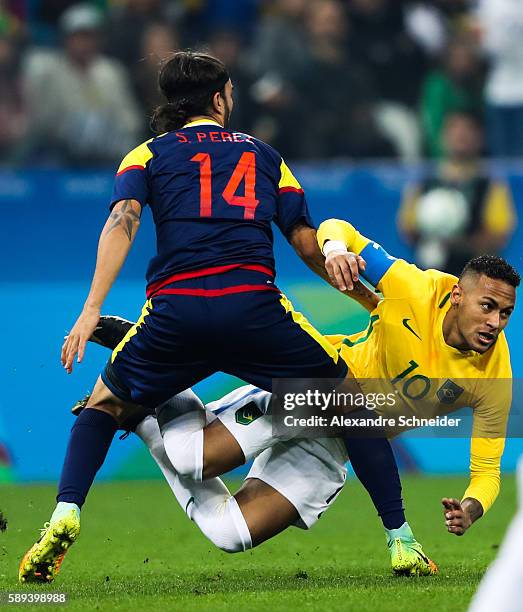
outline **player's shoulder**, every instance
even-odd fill
[[[279,167],[282,161],[282,157],[280,153],[273,147],[269,144],[262,140],[254,136],[241,132],[237,132],[244,136],[248,142],[250,142],[255,146],[258,151],[264,155],[273,162]]]
[[[422,270],[425,277],[431,281],[434,285],[436,287],[443,289],[443,290],[448,287],[452,287],[458,281],[458,277],[454,275],[447,273],[437,269],[431,269]]]
[[[277,180],[280,192],[288,190],[295,193],[297,192],[303,194],[303,189],[299,181],[280,153],[270,145],[261,140],[251,137],[258,147],[259,149],[274,166],[274,175]]]
[[[273,147],[269,144],[262,140],[253,136],[248,137],[258,145],[261,149],[265,151],[276,159],[282,159],[281,154]]]
[[[255,150],[258,162],[265,171],[266,175],[271,176],[275,183],[279,184],[280,188],[287,185],[300,186],[278,151],[268,143],[253,136],[242,132],[233,132],[242,136],[244,140]]]
[[[391,289],[396,293],[404,293],[404,297],[410,297],[414,299],[422,299],[425,301],[429,300],[436,303],[440,308],[444,307],[450,298],[450,293],[454,285],[458,280],[456,276],[434,269],[423,270],[417,266],[403,259],[395,259],[393,263],[383,277],[381,284],[390,293]]]
[[[136,146],[124,156],[118,168],[117,174],[120,174],[125,171],[132,169],[145,169],[148,162],[154,157],[154,143],[159,138],[158,136],[149,139]]]
[[[432,288],[434,297],[439,308],[442,308],[449,302],[452,289],[459,279],[454,275],[435,269],[429,269],[422,272]]]

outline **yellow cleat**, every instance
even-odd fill
[[[52,523],[46,523],[41,531],[41,537],[27,552],[22,559],[19,569],[19,581],[23,583],[30,582],[39,582],[48,583],[52,582],[58,573],[64,557],[68,549],[78,538],[80,531],[80,521],[79,514],[75,509],[71,509],[67,514]]]
[[[397,575],[406,576],[426,576],[438,574],[438,569],[436,564],[424,554],[421,544],[414,540],[405,540],[398,537],[393,540],[388,544],[391,557],[391,564],[393,572]]]

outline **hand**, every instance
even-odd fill
[[[359,270],[364,271],[366,267],[366,262],[362,257],[351,252],[340,250],[334,250],[327,255],[325,261],[325,268],[332,282],[340,291],[353,290],[355,282],[359,281]]]
[[[100,316],[100,309],[95,307],[85,307],[68,336],[65,339],[61,353],[61,362],[66,371],[70,374],[73,368],[73,359],[78,352],[78,364],[82,361],[85,351],[85,347],[88,341],[98,324]]]
[[[445,523],[449,533],[453,533],[458,536],[462,536],[472,524],[471,518],[467,510],[463,508],[462,504],[459,500],[452,498],[443,498],[442,501],[443,509],[443,513],[445,517]]]

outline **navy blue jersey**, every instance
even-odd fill
[[[190,123],[178,131],[170,132],[145,142],[129,153],[122,162],[116,175],[111,206],[120,200],[135,199],[143,206],[149,205],[152,211],[157,234],[157,254],[150,262],[147,273],[148,293],[154,292],[154,288],[182,278],[216,273],[244,265],[254,265],[274,271],[273,239],[271,227],[273,220],[287,238],[295,225],[300,222],[313,226],[302,188],[279,154],[268,145],[246,134],[228,131],[212,121],[203,120]]]

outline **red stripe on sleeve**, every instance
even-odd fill
[[[145,169],[144,166],[138,165],[132,165],[123,169],[116,174],[116,176],[119,176],[131,170],[143,170]]]
[[[305,191],[301,188],[291,187],[284,187],[279,189],[279,194],[290,192],[297,193],[301,195],[303,195]]]

